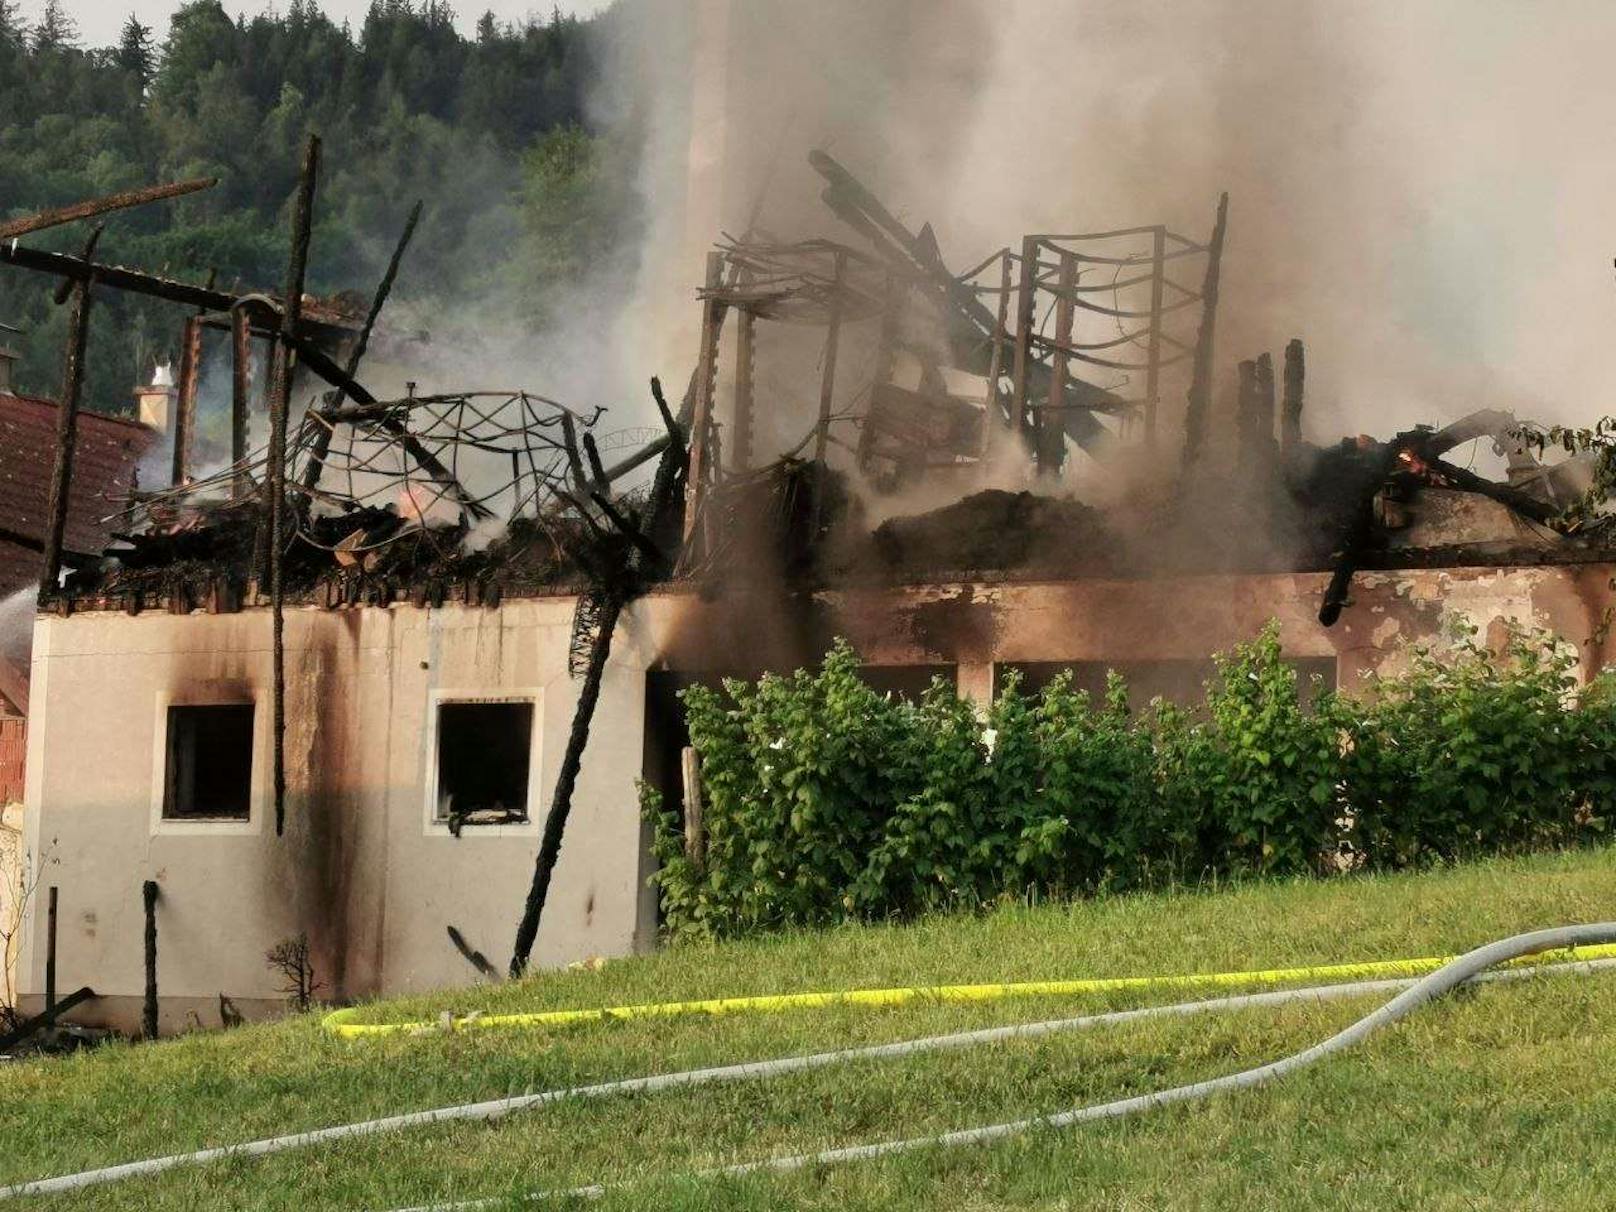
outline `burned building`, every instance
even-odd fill
[[[192,468],[177,424],[170,486],[131,495],[103,555],[61,575],[60,550],[41,581],[33,651],[26,826],[29,849],[53,857],[54,913],[34,908],[20,968],[30,1010],[81,984],[96,993],[75,1012],[131,1029],[216,1021],[221,1001],[253,1015],[282,1003],[265,951],[306,934],[323,996],[342,999],[461,983],[514,950],[513,969],[647,949],[658,929],[641,780],[679,809],[688,764],[676,693],[683,684],[813,663],[837,635],[855,644],[875,685],[905,694],[942,675],[978,701],[1013,667],[1035,684],[1064,667],[1088,683],[1117,667],[1144,693],[1192,698],[1217,652],[1277,618],[1290,657],[1329,683],[1352,688],[1452,622],[1546,626],[1577,645],[1584,674],[1606,664],[1615,552],[1597,515],[1570,526],[1564,511],[1588,486],[1581,464],[1543,465],[1506,415],[1318,447],[1302,440],[1306,385],[1302,344],[1226,368],[1213,357],[1227,198],[1202,238],[1155,225],[1025,237],[957,273],[928,229],[911,230],[830,155],[812,154],[842,239],[787,240],[757,229],[723,240],[707,257],[693,374],[671,403],[656,384],[657,435],[606,433],[599,413],[512,390],[376,399],[363,385],[363,357],[399,258],[362,319],[331,323],[304,308],[302,279],[316,159],[306,165],[287,284],[278,295],[245,295],[7,245],[0,262],[66,280],[82,312],[98,289],[136,289],[231,332],[234,433],[267,414],[268,440],[208,472]],[[264,401],[249,391],[242,350],[255,337],[280,350]],[[1445,457],[1478,438],[1495,445],[1508,470],[1490,479]],[[70,442],[50,495],[60,517],[74,477]],[[75,407],[72,355],[62,406]]]

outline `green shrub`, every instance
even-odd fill
[[[1323,873],[1360,865],[1394,868],[1491,851],[1566,844],[1600,831],[1616,806],[1616,678],[1601,677],[1574,693],[1574,659],[1550,636],[1513,631],[1497,656],[1463,632],[1444,650],[1414,649],[1407,674],[1376,680],[1363,697],[1315,691],[1305,707],[1294,670],[1281,656],[1277,624],[1218,659],[1204,705],[1193,712],[1158,701],[1135,713],[1124,680],[1113,672],[1098,704],[1063,676],[1029,697],[1013,673],[985,712],[940,679],[914,704],[876,693],[860,679],[858,656],[844,640],[836,642],[819,669],[683,693],[692,741],[701,757],[707,846],[699,865],[683,854],[681,827],[646,788],[645,809],[656,824],[657,881],[671,934],[733,935],[772,926],[911,915],[931,908],[1029,894],[1078,894],[1224,876]]]
[[[1373,680],[1370,694],[1335,713],[1344,747],[1340,762],[1351,844],[1369,866],[1384,868],[1568,841],[1585,826],[1576,824],[1577,810],[1593,794],[1608,803],[1611,767],[1603,749],[1612,738],[1608,695],[1601,691],[1581,703],[1573,693],[1575,660],[1554,637],[1511,628],[1503,652],[1496,654],[1476,643],[1473,631],[1457,631],[1441,652],[1422,646],[1412,650],[1410,670],[1394,678]]]

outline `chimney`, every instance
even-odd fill
[[[140,422],[160,433],[167,433],[172,423],[177,393],[171,368],[167,363],[159,363],[156,367],[149,385],[137,387],[134,393],[137,405],[137,414]]]

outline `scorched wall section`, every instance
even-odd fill
[[[276,837],[269,788],[270,618],[260,610],[231,615],[97,614],[41,618],[36,634],[27,845],[46,860],[44,884],[60,886],[58,984],[62,992],[89,983],[103,996],[77,1018],[135,1026],[144,982],[140,890],[145,879],[158,881],[158,973],[164,1030],[181,1028],[192,1010],[205,1025],[218,1022],[220,992],[249,1014],[277,1009],[282,995],[262,956],[278,940],[307,931],[325,998],[463,984],[475,975],[445,935],[450,924],[499,963],[506,958],[577,695],[566,667],[572,598],[511,601],[499,608],[293,610],[287,614],[287,828]],[[610,668],[536,957],[544,964],[631,952],[655,924],[642,873],[642,837],[635,784],[641,761],[645,662],[628,644]],[[531,801],[528,822],[464,826],[458,838],[435,819],[434,714],[442,701],[532,701]],[[248,820],[164,820],[168,708],[175,705],[255,704]],[[20,986],[31,1007],[43,994],[46,926],[42,910],[33,913]]]

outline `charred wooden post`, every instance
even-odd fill
[[[1250,473],[1259,462],[1260,424],[1260,408],[1258,400],[1258,364],[1256,360],[1248,359],[1238,362],[1235,417],[1237,446],[1236,452],[1238,465],[1243,472]]]
[[[1054,476],[1060,473],[1064,452],[1064,422],[1067,405],[1066,388],[1068,377],[1069,352],[1073,337],[1077,275],[1076,255],[1064,250],[1060,253],[1055,316],[1056,326],[1049,391],[1038,418],[1037,435],[1037,453],[1038,471],[1041,476]]]
[[[77,417],[82,391],[88,332],[92,303],[93,277],[86,277],[76,283],[73,290],[61,396],[58,407],[56,445],[49,501],[49,511],[39,592],[41,600],[56,591],[60,576],[77,432]]]
[[[244,499],[251,494],[251,477],[243,468],[247,456],[251,385],[251,324],[245,308],[237,307],[230,310],[232,366],[231,457],[233,465],[240,468],[233,479],[232,494],[233,499]]]
[[[1161,364],[1161,335],[1164,302],[1166,226],[1156,225],[1153,229],[1153,245],[1150,312],[1146,357],[1147,362],[1144,407],[1144,425],[1146,446],[1152,449],[1155,445],[1159,399],[1159,379]]]
[[[583,463],[577,436],[576,424],[572,415],[564,411],[561,416],[563,444],[569,467],[570,478],[576,493],[587,494],[590,482]]]
[[[1012,425],[1025,441],[1028,436],[1030,420],[1029,399],[1038,264],[1039,242],[1035,236],[1023,237],[1017,299],[1015,341],[1012,377]]]
[[[895,363],[903,306],[907,293],[907,287],[898,273],[889,268],[885,277],[880,327],[878,332],[875,364],[870,381],[876,387],[890,382]],[[868,470],[873,453],[876,433],[869,420],[872,410],[868,410],[860,430],[855,455],[856,463],[860,470]]]
[[[1192,361],[1192,374],[1187,396],[1183,461],[1186,468],[1192,466],[1202,455],[1210,406],[1216,315],[1222,252],[1227,224],[1228,194],[1220,195],[1213,232],[1208,245],[1208,260],[1202,290],[1202,314]]]
[[[1252,427],[1253,431],[1254,453],[1261,462],[1271,462],[1274,453],[1276,410],[1276,387],[1272,356],[1265,351],[1255,361],[1255,372]]]
[[[1000,259],[1001,270],[995,326],[992,338],[985,396],[981,455],[983,459],[990,455],[1006,419],[1001,404],[1000,381],[1004,371],[1005,350],[1010,338],[1007,327],[1012,286],[1012,257],[1007,248]]]
[[[1298,338],[1293,338],[1286,346],[1285,354],[1281,427],[1281,448],[1286,453],[1293,451],[1301,442],[1301,419],[1304,403],[1305,367],[1303,342]]]
[[[584,432],[582,440],[590,471],[590,483],[594,492],[605,493],[609,491],[610,479],[600,455],[598,447],[592,432]]]
[[[695,375],[693,408],[689,438],[689,456],[686,485],[685,543],[689,544],[698,520],[699,506],[706,474],[706,436],[711,417],[716,377],[719,335],[724,306],[712,295],[723,283],[723,255],[717,252],[710,252],[707,257],[700,351]]]
[[[312,229],[313,202],[319,166],[321,145],[318,137],[311,135],[306,146],[295,203],[282,321],[282,349],[270,398],[271,408],[266,483],[268,513],[270,590],[272,623],[273,794],[277,837],[284,833],[286,777],[285,760],[285,672],[283,567],[285,548],[287,418],[295,366],[292,344],[300,320]]]
[[[1375,522],[1375,500],[1388,478],[1396,468],[1406,444],[1399,438],[1386,445],[1370,463],[1362,476],[1358,496],[1342,530],[1333,558],[1332,575],[1324,594],[1317,617],[1323,626],[1330,627],[1337,621],[1348,600],[1351,580],[1358,563],[1373,537]]]
[[[814,450],[815,462],[823,463],[826,454],[833,403],[842,318],[842,294],[846,269],[846,251],[838,250],[834,257],[832,290],[823,357],[818,419]]]
[[[412,240],[422,214],[424,203],[418,200],[412,209],[375,293],[364,323],[347,360],[344,373],[349,380],[353,379],[366,352],[381,310],[385,306],[397,277],[403,258]],[[317,486],[330,446],[335,426],[326,423],[315,430],[301,482],[304,490],[312,490]],[[333,409],[340,407],[348,391],[340,384],[329,407]],[[313,497],[306,491],[299,507],[303,517]]]
[[[45,971],[45,1012],[54,1016],[56,1003],[56,990],[58,903],[58,886],[52,885],[48,888],[47,907],[47,941]]]
[[[142,894],[144,913],[144,969],[145,981],[143,1011],[143,1037],[148,1040],[158,1039],[157,929],[156,922],[156,906],[159,894],[159,886],[155,880],[147,880],[143,882]]]
[[[843,311],[843,293],[846,271],[846,252],[839,248],[834,257],[832,289],[823,359],[818,417],[814,446],[814,460],[811,510],[811,535],[817,535],[822,521],[826,479],[829,473],[826,460],[832,414]]]
[[[182,486],[190,478],[190,453],[194,426],[202,350],[202,321],[200,316],[187,317],[183,330],[174,421],[170,484],[176,487]]]
[[[119,210],[131,208],[211,188],[217,184],[218,178],[205,178],[149,187],[117,193],[65,207],[45,211],[0,224],[0,241],[9,241],[43,230]]]
[[[750,309],[740,308],[736,323],[736,347],[734,408],[730,456],[732,467],[738,471],[745,471],[752,465],[755,419],[755,394],[754,389],[756,316]]]

